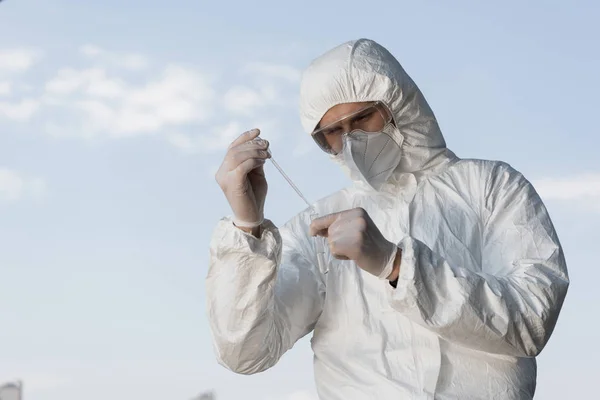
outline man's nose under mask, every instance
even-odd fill
[[[380,132],[372,133],[368,133],[361,131],[355,131],[348,134],[343,137],[343,147],[338,156],[342,158],[343,163],[349,168],[352,180],[361,180],[369,185],[375,190],[379,190],[388,180],[400,162],[402,156],[401,148],[403,137],[394,125],[388,125]]]

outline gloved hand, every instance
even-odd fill
[[[234,216],[233,221],[236,226],[243,228],[253,228],[259,226],[264,220],[263,211],[268,187],[263,168],[265,162],[270,156],[267,150],[270,143],[257,137],[261,133],[257,128],[244,133],[232,142],[215,177],[231,208]]]
[[[327,238],[331,253],[336,259],[353,260],[362,269],[381,279],[389,278],[393,270],[398,248],[395,244],[385,239],[366,211],[362,207],[327,215],[313,220],[310,226],[310,236],[323,236]]]

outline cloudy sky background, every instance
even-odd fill
[[[597,49],[599,6],[591,1],[533,1],[526,5],[513,0],[487,6],[475,1],[381,1],[376,3],[304,1],[287,4],[279,1],[236,2],[108,0],[103,2],[7,0],[0,3],[0,382],[23,378],[28,400],[187,399],[204,390],[214,389],[220,399],[315,400],[311,352],[307,336],[270,371],[251,377],[236,376],[219,366],[214,359],[204,309],[204,286],[209,238],[215,224],[229,209],[213,178],[228,143],[246,129],[261,127],[278,161],[310,199],[319,199],[348,181],[302,131],[297,114],[299,75],[311,59],[341,42],[363,36],[377,40],[395,54],[425,94],[437,116],[450,148],[463,158],[501,159],[520,169],[534,184],[549,208],[566,253],[573,282],[554,335],[539,359],[538,395],[540,399],[586,398],[595,391],[599,370],[597,305],[600,301],[597,246],[600,221],[600,168],[597,125],[600,59]],[[266,165],[270,186],[266,215],[280,225],[304,206],[272,166]]]

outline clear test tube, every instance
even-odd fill
[[[327,274],[329,271],[329,267],[326,261],[325,256],[325,249],[324,238],[319,236],[314,236],[313,238],[315,245],[317,260],[319,269],[323,274]],[[319,216],[312,207],[311,217],[311,221],[319,217]]]
[[[318,213],[304,195],[273,158],[270,149],[267,150],[271,157],[269,158],[272,164],[279,172],[292,188],[311,210],[311,221],[319,217]],[[319,271],[320,270],[323,274],[327,274],[329,271],[328,266],[325,260],[325,246],[323,238],[318,236],[313,237],[313,241],[314,240]],[[261,141],[264,139],[257,138],[253,141]]]

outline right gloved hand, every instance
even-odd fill
[[[265,162],[270,156],[268,149],[269,143],[265,140],[258,138],[260,132],[257,128],[244,133],[231,143],[222,163],[215,176],[217,182],[225,195],[234,215],[233,223],[240,228],[253,228],[262,224],[264,217],[263,211],[268,187],[263,168]]]

